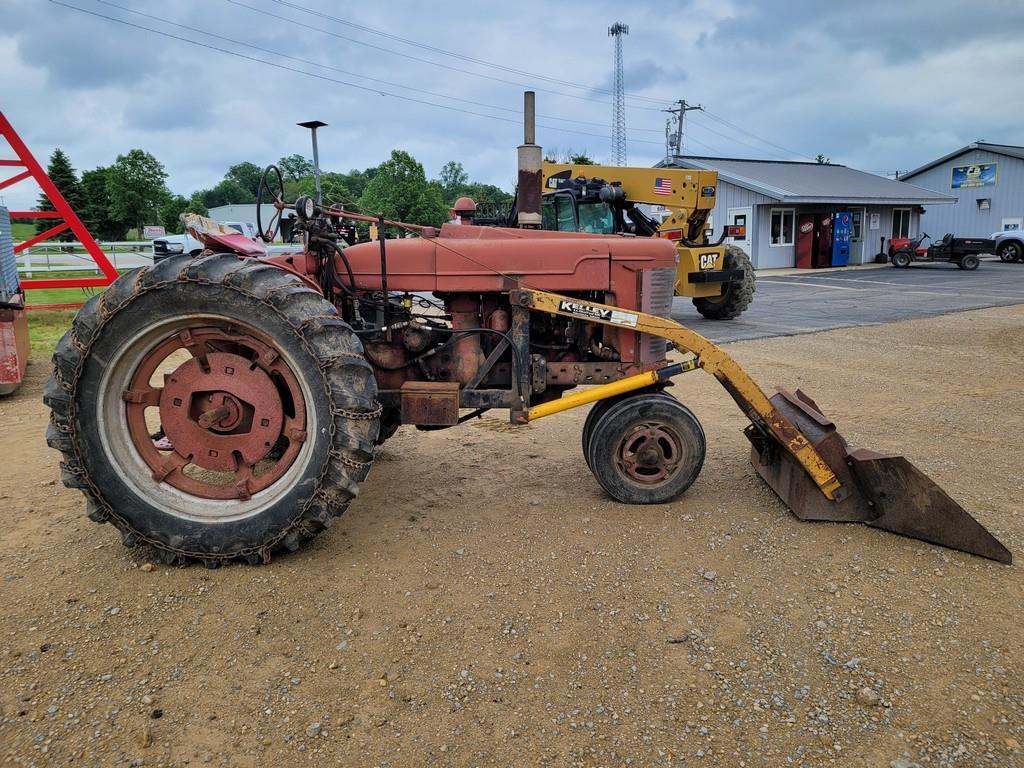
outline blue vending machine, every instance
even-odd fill
[[[832,266],[848,266],[852,229],[852,214],[848,211],[840,211],[833,216],[833,227]]]

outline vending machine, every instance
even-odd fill
[[[796,252],[795,257],[795,268],[808,269],[813,267],[816,254],[815,222],[816,214],[801,214],[797,220]]]
[[[813,266],[817,268],[832,266],[831,259],[833,244],[833,213],[820,213],[816,215],[817,217],[817,251]]]
[[[849,263],[850,245],[852,230],[852,214],[848,211],[841,211],[833,215],[831,257],[831,266],[845,266]]]

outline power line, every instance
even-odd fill
[[[309,30],[389,54],[406,58],[421,63],[466,75],[494,81],[522,88],[529,88],[537,91],[574,99],[607,105],[606,101],[550,89],[541,88],[529,83],[519,82],[468,70],[404,53],[311,25],[235,0],[225,0],[232,4],[263,15]],[[659,108],[635,106],[635,109],[658,112]]]
[[[289,59],[307,65],[321,68],[385,85],[475,106],[518,114],[522,114],[518,109],[490,104],[432,91],[376,78],[296,56],[217,34],[204,29],[196,28],[154,15],[123,6],[108,0],[94,0],[104,5],[175,27],[204,35],[216,39],[273,56]],[[547,115],[537,115],[541,118],[597,127],[604,127],[604,123]],[[654,129],[637,129],[649,132]]]
[[[328,14],[288,0],[273,0],[278,4],[346,26],[429,51],[480,65],[531,78],[588,91],[613,95],[613,91],[587,85],[572,81],[563,80],[546,75],[531,72],[473,57],[400,36],[375,28],[360,24]],[[660,104],[664,100],[627,93],[625,97]]]
[[[748,136],[756,140],[780,150],[792,156],[814,159],[808,155],[792,150],[763,138],[741,127],[736,125],[721,117],[706,110],[703,112],[711,119],[732,129]]]
[[[699,128],[700,130],[707,131],[732,143],[739,144],[755,150],[760,153],[764,153],[772,155],[780,159],[790,159],[797,153],[783,153],[750,143],[734,136],[729,135],[704,124],[694,121],[691,122],[691,127]],[[692,137],[688,136],[688,140],[692,140]]]
[[[607,90],[526,71],[476,58],[417,41],[331,15],[289,0],[272,0],[277,4],[333,22],[419,48],[473,63],[516,74],[587,91],[614,95],[614,91]],[[226,1],[277,19],[355,43],[431,65],[520,87],[530,87],[527,83],[511,81],[461,69],[410,55],[324,30],[233,0]],[[795,156],[813,159],[808,155],[789,149],[742,128],[716,115],[708,113],[709,117],[764,144],[782,151],[788,156]],[[596,103],[607,103],[595,99],[535,87],[536,90]],[[633,94],[625,94],[625,98],[661,105],[664,100]],[[631,104],[632,109],[651,111],[662,111],[661,109]],[[719,133],[723,137],[756,149],[761,148]],[[654,129],[637,129],[646,132],[659,132]]]
[[[282,70],[384,96],[419,104],[518,125],[521,121],[458,107],[447,105],[381,90],[316,73],[307,71],[276,62],[269,61],[207,43],[153,28],[69,4],[60,0],[50,0],[50,2],[60,6],[136,29],[145,31],[168,38]],[[554,131],[597,138],[605,138],[599,134],[589,133],[556,126],[539,124],[539,127]],[[660,142],[641,139],[629,139],[635,143],[660,144]]]

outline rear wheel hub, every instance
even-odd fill
[[[306,405],[298,380],[279,353],[257,329],[235,323],[183,328],[150,349],[139,361],[123,394],[131,442],[157,481],[203,499],[247,499],[280,479],[294,462],[305,439]],[[150,436],[156,425],[173,445],[171,450],[158,450]],[[162,376],[163,386],[154,385]]]

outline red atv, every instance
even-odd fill
[[[890,262],[896,267],[908,267],[913,261],[944,262],[954,263],[962,270],[976,270],[980,263],[979,254],[995,253],[995,244],[991,239],[975,238],[955,238],[952,233],[947,233],[940,241],[934,242],[926,248],[922,246],[923,241],[931,236],[922,232],[916,239],[908,238],[891,238],[888,252]]]

